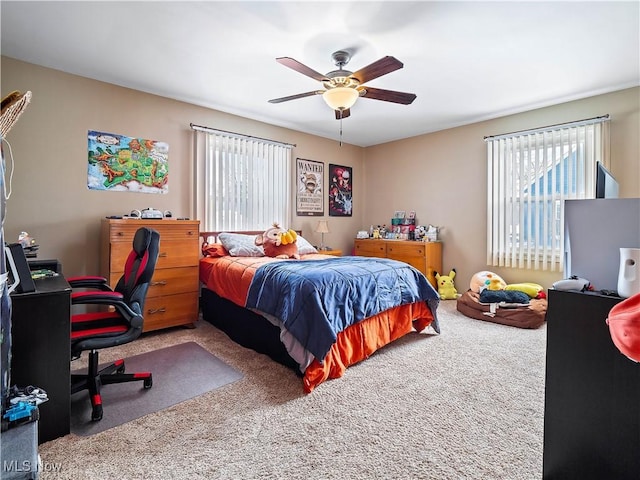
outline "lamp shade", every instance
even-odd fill
[[[355,88],[343,87],[330,88],[323,93],[323,98],[329,107],[335,110],[343,110],[351,108],[355,103],[360,94]]]
[[[319,221],[315,230],[315,232],[320,233],[330,233],[330,231],[328,227],[328,221]]]

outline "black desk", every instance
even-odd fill
[[[640,365],[623,356],[613,344],[605,321],[611,308],[623,299],[590,293],[568,292],[549,290],[547,317],[547,343],[544,436],[543,478],[567,480],[638,479],[640,474]]]
[[[39,444],[70,433],[70,342],[71,288],[63,275],[35,280],[36,292],[11,295],[12,307],[12,341],[11,384],[23,387],[30,385],[42,388],[47,392],[49,400],[39,406],[40,413],[39,430]]]

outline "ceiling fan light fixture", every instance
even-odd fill
[[[346,87],[335,87],[327,90],[322,94],[323,98],[329,107],[334,110],[344,110],[349,109],[354,105],[360,94],[357,89]]]

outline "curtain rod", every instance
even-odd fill
[[[535,129],[525,130],[508,133],[492,136],[484,136],[485,141],[495,140],[517,135],[522,135],[542,132],[562,127],[565,128],[593,124],[598,123],[602,123],[609,120],[609,114],[582,120],[536,128]]]
[[[209,133],[222,134],[232,136],[237,138],[246,139],[254,139],[266,142],[273,144],[287,147],[292,148],[298,146],[295,144],[291,144],[283,142],[276,141],[269,139],[253,136],[232,132],[218,129],[214,129],[209,127],[192,124],[191,122],[190,127],[194,130]]]

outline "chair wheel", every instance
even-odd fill
[[[152,377],[150,376],[144,380],[143,385],[144,389],[149,389],[151,388],[153,384]]]
[[[92,421],[100,421],[103,417],[103,409],[101,405],[97,406],[94,406],[92,410]]]

